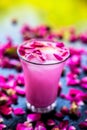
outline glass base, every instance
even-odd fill
[[[28,110],[29,108],[32,112],[45,113],[52,111],[55,107],[56,105],[56,101],[52,103],[52,104],[47,107],[40,108],[36,108],[33,104],[32,106],[27,100],[27,104]]]

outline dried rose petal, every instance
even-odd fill
[[[18,86],[15,88],[17,94],[21,95],[22,96],[26,95],[25,94],[25,89],[22,88]]]
[[[16,80],[17,84],[20,85],[24,85],[24,77],[22,73],[21,73],[17,75]]]
[[[85,32],[80,35],[80,39],[83,43],[87,43],[87,32]]]
[[[78,89],[71,88],[69,91],[70,92],[66,95],[66,99],[71,101],[71,102],[75,101],[77,104],[79,101],[83,101],[82,100],[83,91],[82,91]]]
[[[61,112],[57,112],[56,114],[55,112],[55,117],[56,117],[60,120],[61,118],[62,120],[64,116]]]
[[[76,103],[74,102],[73,101],[70,107],[70,113],[76,113],[78,109],[78,107]]]
[[[69,121],[68,120],[64,120],[60,122],[59,125],[60,130],[65,130],[63,129],[67,130],[68,129]]]
[[[17,130],[34,130],[32,124],[28,122],[23,122],[25,123],[18,123],[16,129]]]
[[[65,46],[64,45],[63,42],[58,42],[57,41],[56,46],[61,48]]]
[[[0,105],[4,105],[7,101],[8,102],[9,99],[8,98],[6,95],[2,95],[4,96],[0,96]]]
[[[87,77],[83,77],[81,80],[80,85],[82,87],[86,89],[87,89]]]
[[[47,121],[47,125],[50,126],[54,126],[55,125],[55,121],[51,119],[48,119]]]
[[[41,116],[41,114],[39,113],[31,113],[33,114],[28,114],[27,116],[27,120],[30,122],[32,122],[40,120]]]
[[[83,129],[87,129],[87,121],[83,121],[85,122],[81,122],[79,125],[79,127]]]
[[[41,129],[42,130],[46,130],[45,124],[41,121],[37,121],[35,128],[35,130]]]
[[[6,125],[4,124],[0,124],[0,130],[4,130],[2,129],[6,128]]]
[[[58,87],[58,94],[57,94],[59,97],[62,90],[62,86],[61,82],[59,82]]]
[[[1,106],[0,107],[0,113],[6,116],[13,114],[12,113],[12,108],[5,105]]]
[[[56,54],[53,54],[56,59],[60,61],[64,59],[60,56]]]
[[[36,126],[34,130],[47,130],[45,126],[37,125],[39,126]]]
[[[65,115],[69,114],[69,109],[65,106],[64,105],[61,109],[61,112]]]
[[[59,126],[55,125],[57,126],[55,126],[50,130],[60,130]]]
[[[73,126],[69,126],[69,129],[67,130],[75,130],[77,129]]]
[[[15,115],[21,115],[25,114],[25,111],[21,108],[17,108],[13,110]]]
[[[76,42],[78,40],[78,36],[75,34],[71,34],[69,40],[71,42]]]
[[[0,115],[0,123],[4,122],[3,121],[3,119]]]

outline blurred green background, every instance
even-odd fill
[[[35,26],[39,24],[47,24],[54,27],[54,28],[58,27],[62,27],[67,26],[74,25],[79,28],[83,27],[85,28],[87,24],[87,0],[0,0],[0,22],[2,25],[3,21],[8,21],[14,18],[18,18],[16,19],[21,23],[28,23],[33,26]]]

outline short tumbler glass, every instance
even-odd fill
[[[20,45],[17,50],[17,52],[21,62],[24,74],[25,86],[26,94],[26,98],[27,106],[31,111],[36,112],[45,113],[50,111],[53,110],[56,105],[56,101],[58,92],[58,85],[61,75],[62,71],[64,67],[65,63],[69,56],[61,62],[48,64],[44,64],[34,63],[27,60],[23,58],[22,57],[19,52]]]

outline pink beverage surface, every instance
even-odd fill
[[[55,102],[57,96],[58,88],[58,84],[63,68],[65,63],[64,61],[68,58],[69,54],[69,50],[65,47],[63,43],[59,43],[44,41],[39,41],[31,40],[31,41],[24,43],[19,47],[19,53],[21,57],[21,61],[23,68],[25,81],[26,95],[27,101],[31,104],[38,108],[45,107],[49,106],[50,105],[54,102]],[[35,53],[35,51],[37,52],[39,53]],[[42,56],[42,58],[39,57]],[[39,51],[36,51],[37,50]]]

